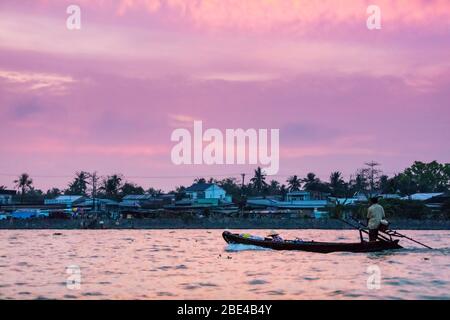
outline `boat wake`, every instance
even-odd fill
[[[416,247],[406,247],[399,251],[402,252],[406,253],[425,254],[433,253],[435,254],[450,255],[450,248],[448,247],[435,248],[431,249]]]
[[[225,247],[225,251],[227,252],[231,252],[250,251],[267,251],[272,249],[266,248],[265,248],[253,245],[239,244],[229,244]]]

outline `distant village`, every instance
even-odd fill
[[[319,219],[333,218],[348,214],[363,217],[370,197],[379,197],[384,205],[388,216],[415,219],[429,218],[450,219],[450,165],[434,161],[429,163],[417,162],[403,172],[392,177],[384,176],[378,168],[379,164],[372,162],[367,163],[346,182],[339,171],[331,173],[328,181],[322,181],[313,173],[309,173],[303,179],[295,175],[289,177],[284,185],[275,180],[269,180],[261,168],[257,168],[246,184],[244,175],[240,178],[226,178],[221,180],[200,178],[195,179],[191,186],[181,186],[167,193],[151,188],[147,191],[135,184],[125,181],[121,175],[114,175],[101,178],[86,172],[78,172],[66,190],[50,189],[45,193],[33,187],[33,179],[26,172],[13,181],[16,188],[12,190],[0,185],[0,220],[55,219],[144,219],[164,216],[169,217],[188,215],[199,217],[224,216],[242,217],[255,216],[276,216]]]

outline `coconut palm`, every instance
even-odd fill
[[[69,182],[69,187],[66,191],[65,193],[69,195],[81,195],[85,196],[87,193],[87,187],[89,183],[89,177],[90,177],[89,173],[88,173],[84,171],[79,171],[81,172],[76,172],[74,180],[70,183]]]
[[[32,180],[29,175],[30,174],[24,173],[20,175],[17,180],[14,180],[16,187],[20,192],[21,194],[25,194],[28,191],[32,189],[33,180]]]
[[[33,181],[27,173],[22,173],[18,178],[17,180],[14,180],[14,183],[16,187],[20,192],[21,196],[21,200],[22,202],[25,195],[27,192],[28,191],[32,190],[33,186],[32,188]]]
[[[288,182],[288,189],[290,192],[295,191],[299,191],[301,187],[301,183],[302,183],[300,179],[299,179],[297,175],[296,175],[289,177],[286,182]]]
[[[332,193],[334,196],[340,196],[342,193],[343,192],[345,183],[343,179],[342,178],[342,173],[338,171],[334,171],[336,172],[332,172],[330,176],[330,181],[329,185]]]
[[[268,185],[268,191],[267,189],[269,195],[278,195],[280,192],[280,184],[279,182],[275,180],[271,180]]]
[[[266,179],[266,175],[259,166],[255,171],[254,176],[251,180],[250,180],[253,186],[257,191],[259,193],[261,193],[263,189],[267,186],[267,184],[265,180]]]
[[[313,191],[317,185],[318,184],[320,183],[320,179],[316,177],[316,175],[315,174],[310,172],[307,175],[302,181],[304,184],[304,189],[309,191]]]
[[[302,179],[302,182],[304,182],[304,188],[306,191],[315,192],[326,193],[330,192],[330,188],[328,183],[324,182],[323,182],[313,173],[308,173],[306,177],[307,178]]]
[[[100,188],[100,190],[104,192],[106,196],[107,197],[116,200],[119,198],[119,193],[122,185],[122,181],[123,179],[121,175],[116,174],[109,176],[103,180],[103,184]]]

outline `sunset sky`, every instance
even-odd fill
[[[280,129],[280,172],[274,178],[284,183],[288,175],[295,174],[302,176],[311,171],[326,179],[331,171],[341,170],[346,178],[367,161],[378,161],[387,175],[401,171],[415,160],[450,162],[450,2],[446,0],[345,0],[116,0],[53,0],[0,0],[0,184],[12,188],[15,176],[25,171],[31,175],[37,188],[66,187],[76,170],[97,171],[102,175],[122,172],[126,179],[144,186],[169,190],[177,185],[188,184],[195,176],[236,176],[242,172],[251,173],[254,166],[175,166],[170,160],[171,133],[174,129],[192,126],[193,120],[202,120],[205,128]],[[366,8],[370,3],[381,7],[382,29],[371,31],[366,28]],[[74,3],[81,7],[82,30],[68,30],[66,7]]]

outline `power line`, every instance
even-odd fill
[[[237,173],[224,173],[220,174],[210,173],[203,173],[187,175],[158,175],[152,176],[130,175],[123,175],[124,178],[131,179],[179,179],[188,178],[211,177],[242,177],[242,174],[249,175],[253,173],[243,172]],[[74,175],[59,175],[37,174],[29,174],[33,178],[65,178],[69,179],[74,177]],[[273,177],[282,178],[286,178],[290,177],[294,175],[294,174],[278,174],[267,176],[268,178]],[[0,176],[9,177],[17,177],[21,174],[6,173],[0,173]],[[354,175],[354,173],[340,173],[345,177],[350,177]],[[318,176],[327,176],[332,172],[324,174],[325,173],[314,173]],[[384,172],[385,174],[394,175],[398,174],[400,172]],[[107,174],[103,176],[107,176]]]
[[[127,175],[123,175],[123,177],[133,179],[167,179],[188,178],[195,178],[209,176],[223,177],[230,176],[241,176],[242,173],[230,173],[224,174],[204,173],[199,174],[191,175],[157,176],[139,176]],[[34,174],[30,174],[31,177],[38,178],[73,178],[75,175],[50,175]],[[1,173],[0,172],[0,176],[15,177],[21,176],[19,175],[21,174]]]

